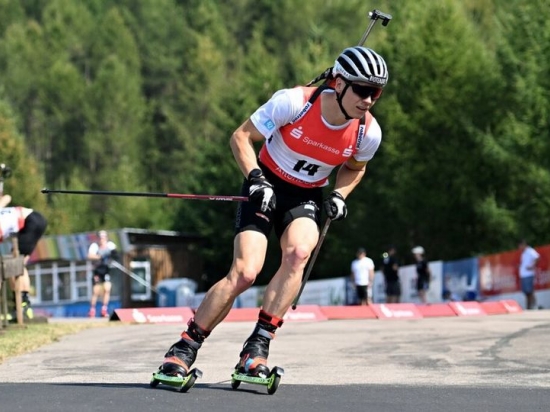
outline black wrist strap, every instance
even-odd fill
[[[251,170],[247,178],[249,181],[254,178],[259,178],[264,177],[263,172],[261,169],[257,168]]]

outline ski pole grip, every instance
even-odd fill
[[[382,20],[382,24],[383,26],[387,26],[392,18],[391,14],[384,13],[376,9],[370,12],[369,13],[369,17],[373,20],[381,19]]]

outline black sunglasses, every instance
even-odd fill
[[[358,84],[353,82],[342,79],[346,85],[350,86],[352,90],[356,95],[362,99],[365,99],[371,97],[372,100],[377,100],[381,95],[383,90],[382,88]]]

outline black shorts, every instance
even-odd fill
[[[92,284],[95,285],[102,284],[106,282],[110,282],[111,281],[110,276],[108,273],[106,274],[99,275],[95,273],[92,279]]]
[[[425,291],[429,289],[429,279],[418,277],[417,279],[416,286],[416,290],[419,291]]]
[[[367,285],[356,285],[356,289],[357,297],[360,301],[367,300],[368,296],[368,291],[367,293],[368,288]]]
[[[385,291],[387,296],[400,296],[401,294],[401,289],[400,282],[398,281],[396,282],[387,282]]]
[[[244,231],[251,230],[263,233],[268,238],[270,233],[274,227],[276,236],[280,238],[288,225],[294,220],[301,217],[312,218],[320,228],[321,208],[323,197],[322,188],[303,188],[292,185],[280,179],[260,164],[266,178],[274,187],[274,191],[276,198],[276,207],[274,211],[261,212],[259,205],[251,202],[241,202],[238,207],[235,224],[235,233],[237,234]],[[241,195],[248,196],[249,190],[249,184],[245,178],[242,187]]]
[[[17,233],[18,241],[19,253],[26,256],[31,254],[35,248],[39,239],[41,238],[45,231],[47,226],[47,220],[39,213],[35,211],[29,214],[25,220],[23,228]]]

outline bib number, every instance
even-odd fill
[[[312,176],[316,174],[320,166],[316,164],[311,163],[307,163],[307,161],[303,160],[301,160],[297,162],[293,168],[293,170],[299,172],[303,170],[307,171],[308,175]]]

